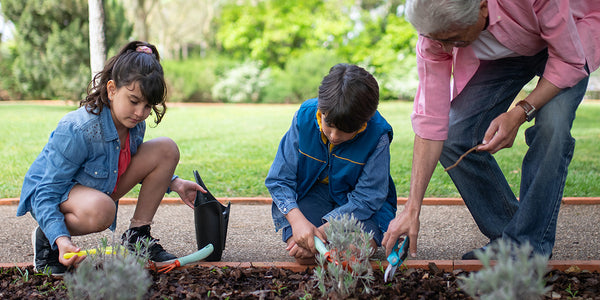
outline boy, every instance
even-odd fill
[[[329,74],[322,79],[318,97],[304,102],[293,118],[291,127],[281,140],[276,156],[265,181],[273,200],[272,213],[276,230],[282,229],[282,240],[287,243],[286,249],[300,264],[312,264],[317,252],[314,245],[314,235],[326,242],[324,230],[328,220],[346,214],[352,214],[365,225],[365,229],[374,234],[373,247],[381,245],[382,236],[390,221],[395,216],[397,200],[395,186],[390,175],[390,161],[389,146],[393,136],[392,128],[377,111],[379,99],[379,88],[374,76],[356,65],[338,64],[331,68]]]

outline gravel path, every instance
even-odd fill
[[[270,205],[256,205],[232,204],[226,246],[221,261],[238,262],[255,262],[294,261],[284,250],[285,245],[281,240],[280,233],[276,233],[271,220]],[[423,206],[421,217],[421,230],[419,238],[418,259],[429,260],[459,260],[463,253],[486,244],[487,240],[478,230],[464,205],[448,206]],[[552,260],[600,260],[600,205],[562,205],[558,221],[557,238]],[[159,208],[152,227],[152,235],[160,240],[160,244],[175,255],[181,256],[197,251],[193,215],[193,210],[184,205],[168,204]],[[31,232],[36,225],[30,215],[16,218],[16,206],[12,205],[0,206],[0,263],[31,262],[33,255],[30,239]],[[83,248],[95,248],[102,237],[107,237],[110,243],[113,232],[106,231],[81,237],[74,237],[74,241]],[[118,222],[115,237],[119,238],[127,227],[135,206],[131,205],[120,205],[118,215]],[[385,259],[382,248],[375,253],[375,258]]]

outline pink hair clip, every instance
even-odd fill
[[[149,54],[152,54],[152,50],[147,46],[143,45],[142,46],[138,46],[136,49],[136,52],[141,52]]]

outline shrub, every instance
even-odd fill
[[[334,262],[328,262],[323,255],[317,255],[318,266],[314,270],[314,277],[318,282],[318,287],[323,297],[329,297],[333,295],[343,299],[355,293],[359,283],[362,283],[362,291],[369,294],[371,291],[370,287],[374,279],[373,272],[369,259],[373,252],[370,241],[372,240],[374,234],[365,232],[363,224],[352,216],[343,215],[330,221],[329,226],[325,229],[328,239],[328,248],[331,252],[331,257]],[[347,262],[349,267],[345,267],[341,262]]]
[[[550,289],[545,284],[544,276],[547,272],[547,267],[548,257],[541,255],[532,253],[532,248],[529,243],[519,246],[501,239],[488,247],[484,251],[476,250],[476,257],[481,261],[483,268],[477,272],[472,272],[469,276],[460,278],[459,284],[469,295],[483,300],[488,299],[540,299]],[[491,264],[492,260],[496,260],[495,266]]]
[[[121,245],[117,244],[113,245],[114,254],[104,254],[107,244],[105,239],[96,254],[91,254],[82,262],[79,265],[73,273],[67,273],[64,278],[64,282],[68,289],[68,294],[70,299],[142,299],[147,292],[152,283],[151,277],[145,267],[149,254],[147,250],[151,243],[149,240],[138,242],[135,246],[136,250],[132,252],[127,251],[127,245]]]
[[[161,60],[165,74],[165,79],[168,85],[169,101],[176,102],[211,102],[216,101],[212,95],[212,88],[217,80],[217,77],[223,75],[225,71],[230,69],[235,66],[235,61],[230,58],[214,53],[209,53],[203,57],[195,57],[183,60]]]
[[[271,83],[265,89],[264,102],[283,103],[298,103],[318,96],[318,89],[323,77],[327,75],[331,67],[338,63],[342,62],[332,51],[322,50],[313,50],[297,57],[290,58],[287,62],[283,70],[277,69],[273,69]]]
[[[269,78],[269,68],[262,70],[262,63],[255,61],[248,61],[226,72],[215,84],[212,88],[212,94],[214,98],[226,102],[233,102],[235,103],[248,102],[257,103],[261,98],[261,93],[263,88],[268,84]]]

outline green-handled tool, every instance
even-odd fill
[[[214,248],[212,244],[208,244],[208,245],[201,249],[191,254],[177,259],[173,262],[160,268],[158,272],[166,273],[178,267],[205,259],[207,257],[213,252]]]

